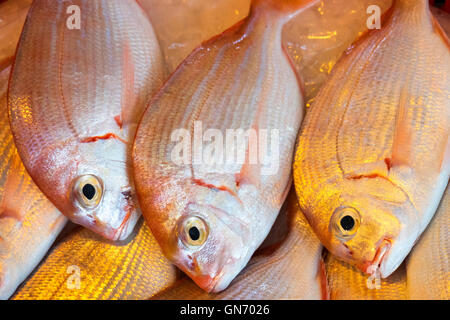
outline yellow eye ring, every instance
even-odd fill
[[[93,209],[97,207],[100,203],[102,199],[104,190],[102,181],[97,177],[93,175],[84,175],[77,178],[74,185],[73,189],[73,193],[75,198],[80,205],[86,209]]]
[[[209,229],[207,223],[201,218],[197,216],[189,216],[181,221],[180,228],[178,233],[180,238],[185,246],[189,248],[198,248],[202,246],[206,241],[208,237],[209,233]]]
[[[361,218],[359,212],[355,208],[351,207],[340,207],[335,210],[332,219],[330,227],[335,235],[345,241],[350,239],[354,237],[359,228],[361,222]]]

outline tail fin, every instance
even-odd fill
[[[318,0],[252,0],[251,7],[252,12],[260,11],[273,12],[285,22],[289,21],[292,18],[302,11],[314,5],[320,1]]]

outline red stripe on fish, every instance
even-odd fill
[[[200,186],[206,187],[210,189],[214,189],[222,191],[225,191],[229,193],[235,197],[239,199],[237,194],[232,190],[225,186],[216,186],[212,184],[209,184],[200,179],[196,179],[194,178],[193,177],[192,182]]]
[[[126,144],[128,143],[127,141],[121,138],[115,134],[113,133],[108,133],[102,136],[97,136],[84,138],[80,141],[83,143],[89,143],[96,142],[99,140],[117,139],[118,140]]]

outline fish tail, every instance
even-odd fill
[[[314,5],[320,1],[318,0],[252,0],[251,7],[251,12],[264,11],[274,13],[278,17],[282,19],[284,23],[288,21],[302,11]]]

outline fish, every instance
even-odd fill
[[[217,293],[207,293],[201,289],[190,279],[186,277],[177,281],[174,285],[154,296],[152,300],[280,300],[319,300],[328,297],[326,279],[322,257],[322,247],[298,206],[295,191],[291,191],[279,215],[287,217],[279,223],[284,223],[288,226],[278,228],[288,230],[281,242],[277,243],[258,251],[258,255],[254,256],[246,267],[236,278],[225,291]],[[276,223],[273,228],[277,227]]]
[[[370,31],[353,45],[335,66],[328,81],[321,89],[307,113],[299,135],[293,168],[295,186],[301,208],[323,245],[335,256],[341,260],[357,266],[362,271],[372,275],[379,272],[384,279],[399,267],[433,216],[448,183],[450,170],[450,146],[448,137],[450,126],[450,62],[449,41],[430,13],[427,0],[397,0],[384,18],[382,28]]]
[[[151,95],[161,86],[165,76],[165,67],[159,45],[149,20],[137,3],[132,0],[57,1],[37,0],[31,5],[19,43],[10,81],[8,100],[9,117],[16,145],[25,167],[42,192],[53,202],[58,209],[72,221],[96,232],[110,240],[124,240],[130,235],[141,214],[136,200],[131,171],[131,148],[138,121]]]
[[[409,298],[407,287],[407,274],[404,263],[391,275],[388,278],[384,279],[375,275],[369,276],[365,274],[355,267],[345,262],[338,260],[332,254],[326,253],[325,258],[326,274],[330,300],[408,300]]]
[[[151,100],[139,124],[133,147],[133,170],[138,198],[145,218],[167,257],[207,292],[223,291],[249,261],[254,252],[266,237],[275,220],[291,186],[291,165],[296,137],[303,115],[303,100],[300,78],[295,72],[281,45],[282,27],[293,16],[317,2],[292,0],[278,1],[267,0],[253,2],[249,17],[203,44],[189,55]]]
[[[65,225],[67,220],[40,191],[26,171],[14,145],[7,115],[6,90],[11,68],[10,66],[0,71],[0,180],[0,300],[8,299],[42,259]]]
[[[14,300],[136,300],[147,299],[174,283],[179,276],[179,272],[164,256],[149,229],[141,218],[131,236],[123,241],[116,241],[106,240],[99,235],[87,229],[78,227],[58,244],[49,254],[40,266],[20,288],[12,298]]]
[[[407,279],[409,298],[416,300],[450,300],[450,264],[449,259],[450,235],[449,231],[450,221],[450,189],[448,186],[438,209],[432,221],[414,248],[406,261]]]

